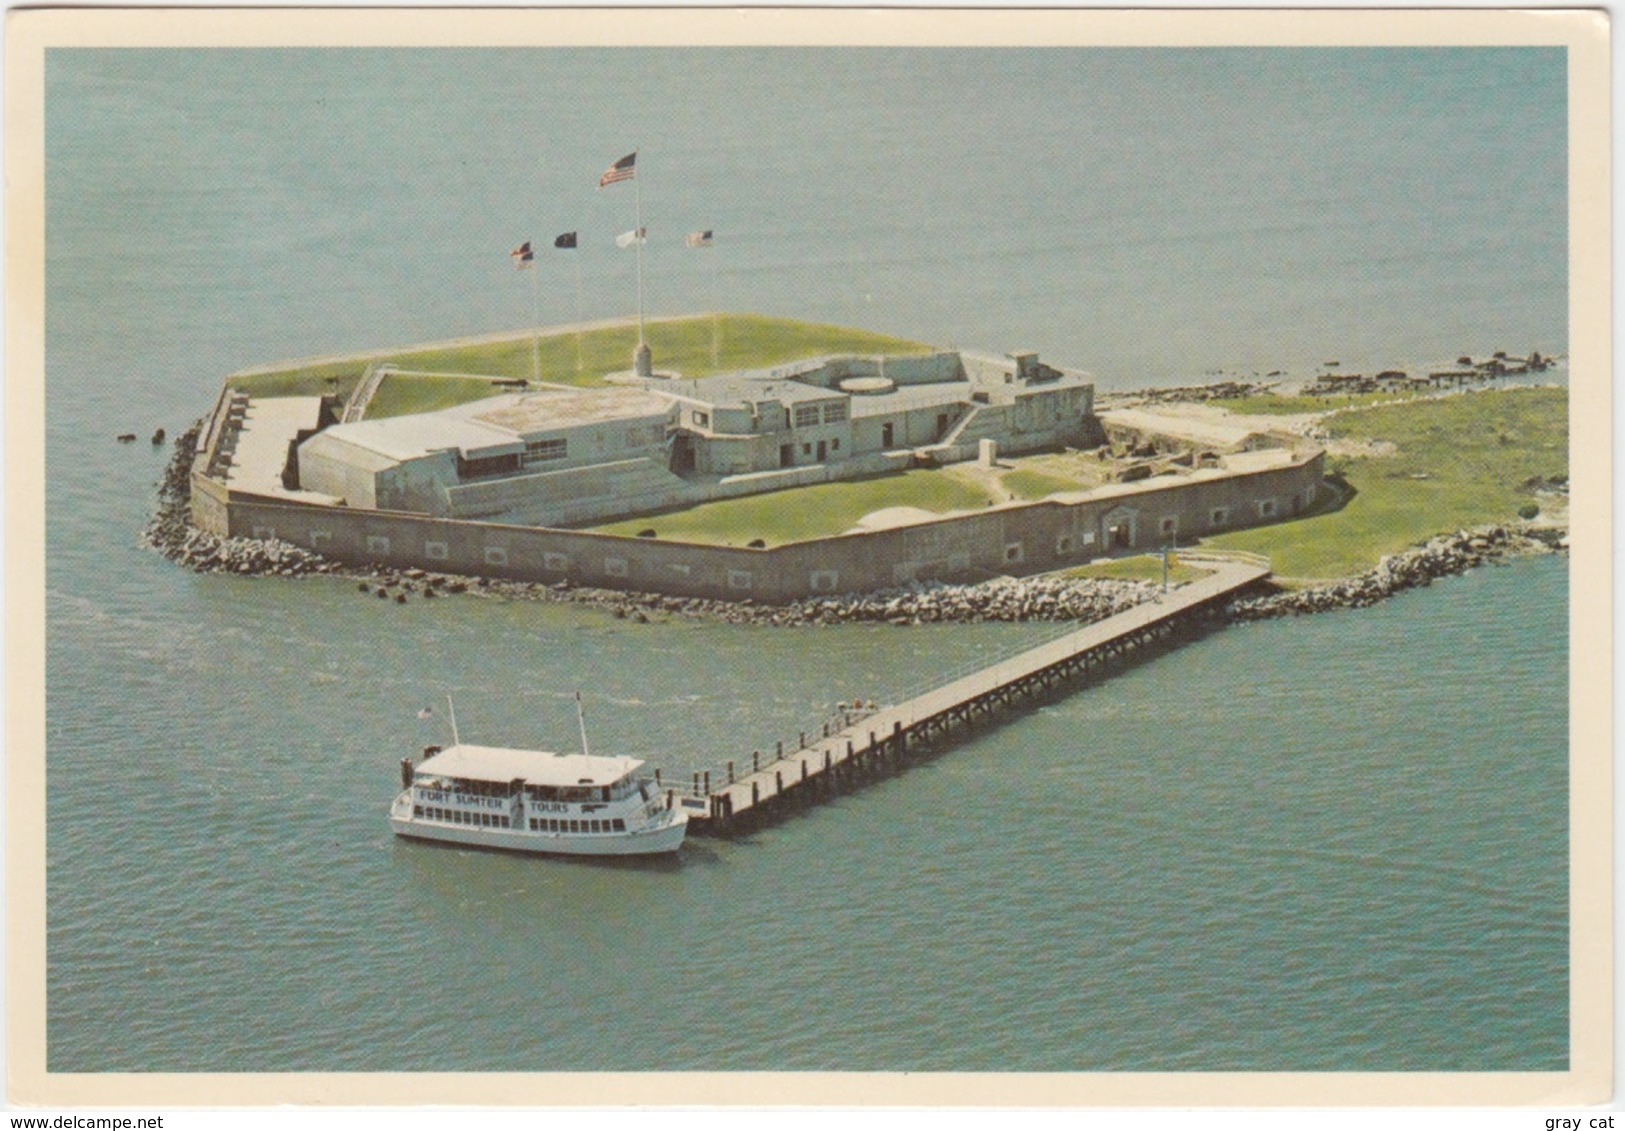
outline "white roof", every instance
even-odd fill
[[[562,755],[545,751],[458,744],[428,758],[418,765],[417,773],[503,783],[522,778],[527,784],[551,786],[608,785],[627,776],[643,764],[641,760],[629,757],[609,757],[575,754]]]
[[[418,459],[433,452],[452,449],[485,455],[516,454],[524,450],[524,435],[621,420],[652,420],[667,415],[669,400],[638,388],[589,389],[501,394],[434,411],[336,424],[319,435],[331,441],[341,441],[398,463]]]
[[[464,451],[486,452],[492,449],[504,449],[516,453],[523,450],[523,445],[512,432],[446,412],[432,412],[337,424],[312,439],[339,440],[398,462],[420,458],[434,451],[454,448]]]

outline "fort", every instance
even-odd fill
[[[189,478],[193,524],[218,536],[282,540],[339,562],[740,601],[784,602],[812,595],[871,591],[913,581],[1037,573],[1304,514],[1322,491],[1324,451],[1291,437],[1258,435],[1138,412],[1096,416],[1088,374],[1052,367],[1028,351],[997,357],[955,349],[897,355],[834,354],[689,379],[614,373],[596,387],[457,373],[468,399],[441,408],[377,418],[366,414],[366,400],[393,371],[386,365],[370,365],[347,393],[261,395],[252,382],[228,378],[204,426]],[[1097,484],[943,512],[892,506],[830,536],[738,546],[583,529],[587,525],[760,493],[796,507],[798,487],[976,462],[986,468],[1002,455],[1055,450],[1095,451],[1102,469]]]

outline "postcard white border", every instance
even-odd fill
[[[647,9],[511,11],[460,9],[219,9],[12,11],[6,27],[7,317],[6,363],[7,769],[7,1059],[10,1102],[45,1106],[486,1105],[1110,1106],[1579,1105],[1607,1100],[1613,1067],[1611,419],[1610,131],[1608,17],[1602,10],[1217,10]],[[45,1070],[44,715],[44,263],[43,60],[47,46],[458,46],[876,44],[919,46],[1550,45],[1568,48],[1570,147],[1571,592],[1571,1067],[1552,1073],[809,1073],[51,1074]]]

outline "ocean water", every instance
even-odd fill
[[[1544,558],[1450,580],[1368,610],[1224,629],[958,745],[904,774],[742,839],[692,841],[675,862],[594,866],[399,843],[384,821],[400,755],[444,736],[415,711],[451,691],[464,733],[490,742],[568,746],[573,690],[586,689],[594,743],[678,770],[740,756],[816,724],[834,700],[888,695],[1049,632],[1032,626],[765,628],[627,624],[584,609],[461,599],[403,606],[360,598],[351,583],[194,577],[137,545],[166,453],[143,442],[154,426],[177,432],[205,409],[226,371],[265,360],[505,329],[528,318],[530,296],[505,255],[516,243],[578,228],[586,317],[632,312],[632,259],[612,242],[632,221],[630,186],[593,190],[608,162],[638,146],[652,312],[723,306],[843,322],[979,349],[1032,347],[1113,387],[1360,358],[1397,361],[1565,345],[1564,58],[1551,50],[1239,51],[872,51],[71,51],[47,58],[47,708],[48,1062],[52,1071],[391,1069],[1556,1070],[1567,1065],[1567,561]],[[544,319],[576,317],[572,265],[543,254]],[[715,252],[686,251],[683,232],[715,228]]]

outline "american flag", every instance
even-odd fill
[[[633,179],[635,175],[635,164],[637,153],[633,151],[610,166],[601,177],[598,185],[600,189],[611,184]]]
[[[534,258],[531,242],[527,241],[509,253],[517,269],[525,269],[533,266]]]
[[[685,237],[685,246],[692,248],[701,248],[713,246],[713,230],[707,229],[691,233]]]

